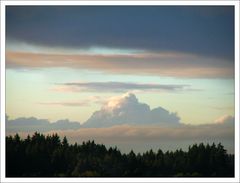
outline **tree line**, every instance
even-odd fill
[[[136,154],[132,151],[126,154],[121,152],[117,147],[106,148],[104,144],[97,144],[93,141],[84,142],[80,145],[76,143],[70,145],[66,137],[61,140],[57,134],[48,135],[46,136],[37,132],[30,136],[29,135],[23,140],[18,134],[6,137],[6,176],[9,177],[234,177],[234,155],[228,154],[221,144],[196,144],[189,146],[188,151],[180,150],[163,152],[160,148],[156,153],[152,149],[141,154]]]

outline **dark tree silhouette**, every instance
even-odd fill
[[[76,144],[69,144],[66,137],[61,141],[58,135],[54,134],[45,136],[36,132],[30,138],[29,134],[26,139],[21,139],[18,134],[6,137],[6,176],[9,177],[171,177],[175,176],[180,177],[234,177],[234,155],[229,155],[221,144],[215,145],[195,144],[189,147],[187,153],[179,149],[174,152],[170,151],[164,152],[160,149],[156,152],[150,150],[142,154],[136,154],[132,151],[127,154],[122,154],[116,147],[107,149],[103,144],[97,144],[93,141],[84,142],[80,145]]]

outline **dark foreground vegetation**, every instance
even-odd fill
[[[94,141],[83,142],[82,145],[70,145],[65,136],[62,141],[56,133],[50,136],[45,136],[36,132],[32,137],[28,136],[26,139],[21,139],[18,134],[6,137],[6,177],[13,177],[92,177],[166,177],[180,176],[187,177],[230,177],[234,176],[234,156],[227,154],[222,144],[214,145],[195,144],[189,147],[187,152],[182,151],[181,149],[174,152],[163,152],[159,149],[156,153],[151,150],[141,154],[136,154],[132,151],[127,154],[123,154],[116,148],[111,148],[107,149],[104,145],[95,144]]]

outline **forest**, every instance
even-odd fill
[[[169,151],[163,152],[160,148],[156,153],[152,150],[136,154],[132,151],[128,153],[123,153],[116,147],[111,147],[107,148],[102,144],[97,144],[93,141],[84,142],[80,145],[76,143],[71,145],[65,136],[62,140],[57,134],[45,135],[35,132],[32,136],[28,135],[24,140],[18,134],[6,136],[6,177],[234,177],[234,155],[228,154],[221,144],[194,144],[190,146],[186,152],[181,149],[174,151]]]

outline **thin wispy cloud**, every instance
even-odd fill
[[[56,91],[71,92],[69,91],[76,92],[111,92],[124,93],[130,91],[137,91],[160,92],[164,91],[171,92],[185,91],[190,90],[195,90],[188,85],[180,85],[168,84],[170,85],[164,84],[144,84],[138,83],[118,82],[71,82],[67,83],[63,83],[55,84],[58,86],[53,87],[52,90]]]
[[[106,102],[106,99],[103,98],[99,96],[91,96],[86,99],[82,100],[78,100],[64,101],[55,101],[37,102],[37,104],[44,105],[53,106],[57,106],[74,107],[84,107],[91,106],[93,104],[102,104]]]
[[[89,106],[89,102],[81,101],[83,102],[39,102],[37,103],[43,105],[56,106],[68,106],[72,107],[79,106]]]
[[[208,106],[216,110],[223,110],[221,111],[228,110],[233,110],[234,108],[234,106],[224,106],[226,107],[218,106]]]

